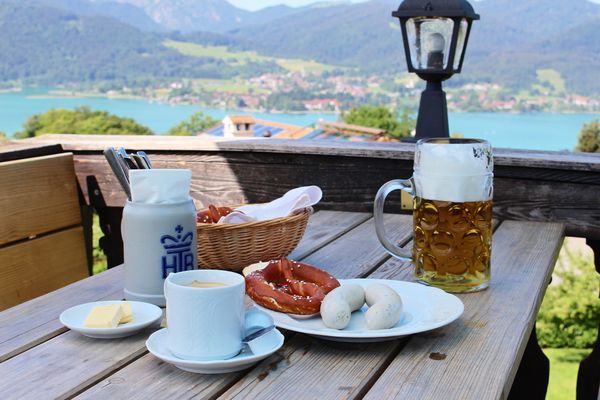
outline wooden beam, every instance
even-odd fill
[[[41,144],[36,142],[16,141],[9,141],[7,142],[0,142],[0,162],[9,161],[34,157],[38,157],[53,154],[62,153],[63,150],[60,144]]]
[[[324,192],[324,197],[319,206],[323,209],[371,212],[373,200],[379,187],[388,180],[408,177],[412,174],[413,145],[400,143],[366,143],[300,140],[251,139],[247,140],[202,139],[191,137],[170,137],[48,135],[37,140],[60,141],[65,148],[75,152],[76,169],[81,186],[85,188],[85,177],[92,174],[96,177],[108,206],[123,207],[125,197],[101,153],[102,148],[110,145],[148,151],[157,168],[191,168],[193,175],[192,194],[200,208],[208,204],[234,204],[269,201],[294,187],[310,184],[320,185]],[[497,218],[566,223],[568,235],[600,240],[600,154],[495,149],[495,214]],[[389,211],[400,211],[400,201],[392,196]]]

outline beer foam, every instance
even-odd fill
[[[423,143],[418,146],[415,164],[414,178],[417,189],[417,195],[425,199],[458,202],[491,200],[493,192],[493,164],[491,152],[488,148],[477,143],[449,144]]]

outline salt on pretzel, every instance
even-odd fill
[[[246,294],[259,305],[276,311],[293,314],[306,315],[318,313],[320,309],[321,303],[327,293],[340,285],[336,279],[326,272],[310,265],[283,258],[271,261],[263,268],[250,271],[246,270]]]

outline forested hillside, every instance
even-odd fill
[[[224,46],[230,49],[256,51],[262,55],[310,60],[337,66],[357,67],[365,74],[396,74],[406,69],[398,22],[390,13],[399,5],[399,0],[372,0],[362,3],[337,3],[298,8],[278,6],[252,12],[240,9],[222,0],[0,0],[0,82],[58,84],[68,82],[107,82],[133,84],[186,77],[223,78],[278,70],[278,66],[266,61],[246,64],[242,67],[217,56],[189,57],[163,45],[169,39],[203,45]],[[448,84],[458,85],[467,82],[493,82],[517,90],[530,87],[537,79],[537,70],[554,69],[564,78],[569,91],[584,94],[600,94],[600,80],[589,79],[600,71],[600,5],[584,0],[485,0],[472,3],[482,19],[474,23],[462,74],[453,78]]]
[[[151,83],[161,79],[176,79],[184,77],[209,78],[226,78],[240,74],[274,69],[269,65],[256,63],[244,71],[239,71],[222,60],[210,57],[188,57],[163,45],[165,36],[153,33],[146,33],[109,17],[83,16],[56,8],[14,1],[0,3],[0,76],[2,81],[15,81],[50,85],[71,82],[109,81],[129,85]]]
[[[453,82],[478,81],[497,82],[513,88],[528,86],[536,80],[536,70],[544,68],[553,68],[559,71],[566,80],[569,87],[581,93],[600,93],[600,81],[589,82],[590,73],[600,70],[600,52],[596,51],[600,43],[597,32],[600,27],[600,5],[584,0],[487,0],[480,2],[473,2],[475,9],[481,16],[481,21],[475,21],[467,52],[464,73]],[[323,62],[359,67],[366,71],[397,71],[406,69],[398,21],[390,15],[400,2],[388,0],[373,0],[366,3],[354,4],[344,4],[318,9],[308,9],[298,14],[280,18],[267,24],[240,29],[231,32],[240,39],[251,39],[258,49],[267,54],[310,58]]]

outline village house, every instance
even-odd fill
[[[222,120],[223,124],[223,131],[224,137],[254,137],[254,129],[255,121],[254,117],[246,115],[230,116],[228,115]]]

